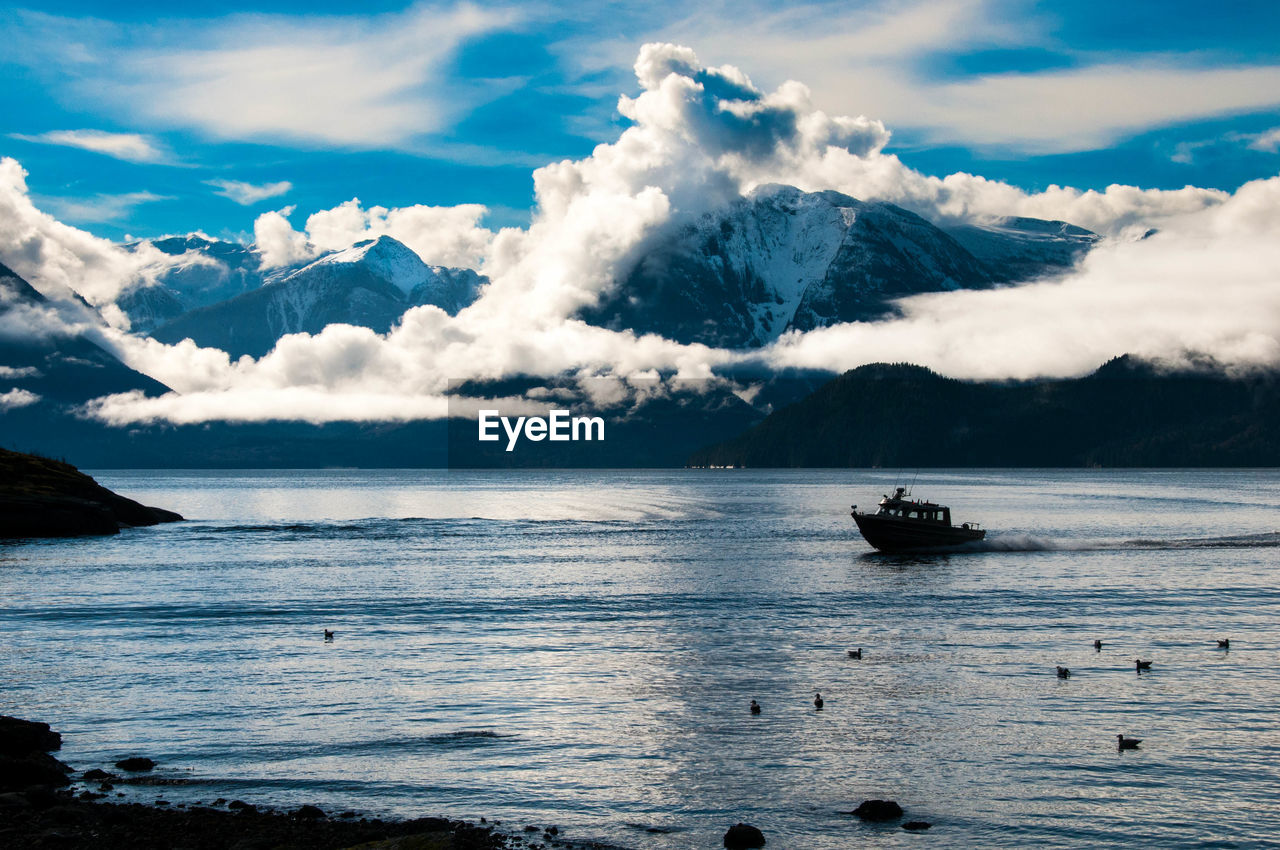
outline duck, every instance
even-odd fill
[[[1103,642],[1100,640],[1094,640],[1093,645],[1096,651],[1100,651],[1103,646]]]
[[[753,699],[750,703],[750,713],[753,715],[760,715],[762,710],[760,705]]]
[[[848,658],[862,660],[862,648],[857,649],[851,650],[848,651]]]
[[[813,703],[816,710],[821,711],[824,706],[824,701],[820,693],[816,693]]]
[[[1071,677],[1071,672],[1068,668],[1060,666],[1056,666],[1057,677],[1061,679],[1066,679]]]
[[[1225,649],[1230,649],[1230,639],[1218,639],[1217,644],[1218,648]]]
[[[324,641],[332,641],[334,638],[334,632],[328,629],[324,629]]]
[[[1135,659],[1135,667],[1137,671],[1150,670],[1152,666],[1152,661],[1144,661],[1139,659]]]
[[[1131,738],[1127,738],[1122,734],[1118,734],[1117,737],[1118,745],[1118,749],[1137,749],[1142,739]]]

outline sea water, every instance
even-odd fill
[[[676,470],[561,472],[323,471],[94,473],[103,484],[140,501],[180,511],[190,520],[101,538],[0,544],[0,712],[48,721],[65,736],[61,757],[83,771],[136,753],[160,762],[148,785],[118,784],[126,799],[208,803],[218,796],[284,808],[306,802],[370,816],[489,818],[512,830],[557,824],[564,838],[651,850],[719,846],[724,829],[741,819],[762,828],[772,849],[870,846],[1199,847],[1280,846],[1280,471],[802,471]],[[988,540],[966,552],[909,556],[874,554],[849,519],[851,501],[868,508],[897,483],[952,508],[953,521],[980,521]],[[934,827],[924,836],[860,822],[846,813],[866,798],[889,798]],[[1117,733],[1144,739],[1138,751],[1117,751]],[[1139,675],[1134,658],[1154,661]]]

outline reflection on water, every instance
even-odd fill
[[[859,538],[845,506],[889,490],[893,479],[866,472],[677,471],[665,472],[425,472],[99,473],[100,481],[139,500],[183,511],[193,522],[128,532],[115,539],[27,543],[0,547],[0,712],[44,718],[66,734],[65,759],[86,768],[139,752],[160,761],[159,777],[187,779],[168,799],[230,797],[407,815],[435,814],[559,825],[569,837],[655,850],[717,845],[726,825],[744,819],[764,828],[771,848],[841,848],[867,841],[893,847],[922,840],[895,828],[867,827],[844,813],[866,797],[894,797],[945,846],[1264,846],[1280,826],[1274,800],[1280,700],[1280,592],[1275,585],[1280,474],[1273,472],[923,472],[914,489],[991,529],[983,545],[949,553],[875,554]],[[1144,738],[1142,750],[1118,753],[1116,733]],[[1155,660],[1151,673],[1134,674],[1136,656]]]

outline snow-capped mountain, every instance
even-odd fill
[[[149,241],[151,245],[163,253],[181,258],[181,262],[165,271],[152,282],[140,283],[128,289],[117,298],[116,304],[129,316],[133,331],[146,332],[190,310],[220,302],[257,288],[272,277],[261,269],[260,255],[251,247],[229,242],[213,240],[193,234]],[[137,251],[143,243],[134,242],[123,247]]]
[[[299,332],[317,333],[330,324],[341,323],[365,326],[382,333],[390,329],[408,308],[428,304],[437,305],[451,314],[473,302],[484,279],[472,270],[428,266],[410,249],[392,237],[381,236],[326,255],[300,268],[268,280],[260,287],[220,303],[190,311],[151,332],[153,337],[164,342],[176,342],[189,337],[202,346],[221,348],[234,356],[266,354],[282,335]]]
[[[1063,222],[1021,217],[1010,217],[995,222],[944,226],[943,230],[982,262],[998,282],[1025,282],[1069,268],[1085,253],[1095,246],[1101,237],[1091,231]]]
[[[430,304],[440,307],[452,315],[473,302],[484,279],[473,270],[426,265],[413,250],[392,237],[384,236],[359,242],[349,248],[326,255],[290,277],[298,275],[303,271],[323,269],[328,266],[360,265],[375,277],[390,283],[402,292],[412,307]]]
[[[656,333],[680,341],[730,347],[762,346],[790,328],[805,330],[834,323],[876,318],[892,311],[892,299],[920,293],[979,288],[1037,277],[1065,269],[1098,237],[1066,224],[1019,218],[984,227],[966,225],[953,235],[913,213],[886,202],[864,202],[834,191],[807,193],[790,186],[767,185],[724,209],[669,225],[642,250],[636,263],[598,305],[583,312],[585,320],[609,327]]]

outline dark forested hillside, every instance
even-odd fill
[[[1233,379],[1209,372],[1162,373],[1129,357],[1120,357],[1084,378],[1020,383],[978,383],[947,379],[919,366],[874,364],[846,372],[798,403],[777,411],[738,437],[694,453],[688,464],[760,467],[1155,466],[1280,466],[1280,384],[1272,374]]]

